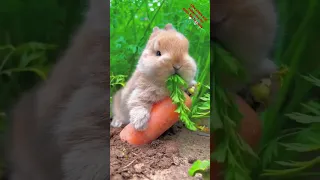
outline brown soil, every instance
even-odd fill
[[[133,146],[121,141],[119,135],[121,129],[117,128],[111,128],[110,145],[111,150],[110,153],[110,166],[111,180],[122,180],[126,179],[147,180],[178,180],[185,179],[183,180],[201,179],[201,176],[193,177],[188,176],[188,170],[191,166],[193,161],[197,159],[204,160],[209,159],[210,155],[209,142],[210,138],[205,136],[201,136],[182,127],[181,124],[177,124],[161,136],[161,137],[150,144],[141,146]]]

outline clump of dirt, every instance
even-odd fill
[[[142,146],[133,146],[128,144],[121,141],[119,135],[121,129],[111,129],[111,138],[110,142],[111,146],[111,157],[110,161],[111,173],[111,177],[121,179],[133,178],[133,174],[136,174],[141,178],[148,176],[151,172],[151,175],[155,169],[167,169],[171,166],[179,163],[179,152],[178,145],[175,141],[169,140],[165,140],[161,139],[153,141],[151,144]]]
[[[110,143],[110,168],[111,180],[137,179],[142,180],[146,180],[153,179],[151,180],[172,179],[193,179],[188,176],[187,172],[191,165],[190,157],[194,159],[209,159],[209,138],[205,139],[202,137],[193,133],[192,134],[182,127],[180,123],[172,127],[158,139],[149,144],[141,146],[133,146],[120,140],[119,134],[122,129],[118,128],[111,128]],[[202,146],[193,142],[201,142],[206,146]],[[201,153],[195,157],[195,150]],[[192,138],[194,139],[191,145]]]

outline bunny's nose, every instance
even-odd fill
[[[182,66],[174,65],[173,67],[175,71],[176,74],[178,71],[181,67]]]

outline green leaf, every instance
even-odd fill
[[[283,161],[277,162],[277,163],[281,165],[289,167],[294,167],[292,168],[287,169],[275,170],[269,169],[265,170],[262,176],[284,176],[291,175],[295,174],[300,173],[304,170],[314,166],[320,163],[320,156],[317,157],[309,161],[299,162],[290,161],[288,162],[281,162]]]
[[[226,93],[225,93],[223,89],[217,87],[216,90],[216,94],[220,99],[221,97],[222,101],[228,105],[230,104],[229,100]]]
[[[312,83],[316,86],[320,87],[320,79],[318,79],[315,77],[311,75],[307,76],[302,76],[304,79]]]
[[[298,167],[299,167],[305,164],[305,162],[299,162],[291,161],[287,162],[283,161],[276,161],[276,163],[283,166]]]
[[[43,52],[36,52],[38,53],[33,53],[29,55],[28,56],[25,52],[23,55],[20,61],[19,68],[25,68],[31,61],[36,60],[40,58],[45,56],[45,53]]]
[[[227,172],[226,177],[225,179],[228,180],[250,180],[250,177],[247,176],[241,172],[237,171],[239,170],[235,168],[229,168]]]
[[[227,51],[222,47],[218,44],[215,44],[215,50],[216,54],[217,54],[222,57],[223,57],[224,61],[222,62],[226,63],[223,65],[227,66],[226,69],[231,70],[229,71],[236,75],[237,75],[239,71],[239,67],[237,61],[230,52]]]
[[[246,79],[242,66],[237,59],[232,56],[231,53],[226,51],[222,46],[218,45],[213,47],[216,54],[214,61],[215,61],[214,70],[216,73],[212,82],[214,87],[214,99],[213,108],[215,117],[210,120],[211,128],[218,134],[216,141],[217,148],[221,144],[226,143],[227,145],[226,159],[225,163],[224,179],[231,180],[251,180],[251,164],[257,160],[257,156],[250,147],[242,139],[238,134],[240,124],[242,115],[239,111],[237,106],[233,99],[235,97],[225,89],[227,89],[222,82],[226,81],[228,78],[233,79],[237,79],[241,81],[243,77],[244,84]]]
[[[224,119],[228,122],[230,126],[235,127],[236,127],[236,122],[231,119],[230,118],[229,116],[225,115],[224,114]]]
[[[178,103],[180,100],[178,96],[172,96],[171,98],[174,103]],[[181,109],[181,107],[178,107],[178,109]]]
[[[193,177],[194,175],[195,177],[196,173],[207,173],[209,171],[210,167],[210,161],[206,160],[202,161],[200,160],[198,160],[194,162],[188,172],[189,175]]]
[[[316,115],[320,116],[320,104],[315,102],[311,102],[307,104],[302,103],[304,104],[301,104],[308,110]]]
[[[293,143],[281,143],[279,144],[287,148],[287,150],[292,151],[303,152],[307,152],[320,150],[320,144],[309,144]]]
[[[209,97],[203,96],[205,97],[200,97],[201,100],[205,101],[209,101],[210,99],[210,97]]]
[[[320,121],[320,116],[312,116],[300,113],[293,113],[285,115],[287,116],[291,119],[297,121],[295,122],[306,124],[315,123],[319,123]]]
[[[187,83],[178,75],[173,75],[168,78],[166,82],[167,88],[169,90],[171,99],[173,103],[177,105],[175,112],[179,113],[179,117],[181,121],[185,124],[187,128],[193,131],[196,131],[197,129],[194,122],[192,122],[189,118],[189,114],[190,110],[185,104],[185,98],[183,90],[181,90],[181,86],[182,87]]]
[[[57,46],[52,44],[48,44],[36,42],[27,42],[29,43],[22,44],[17,47],[16,48],[15,53],[19,54],[23,54],[25,52],[32,50],[32,51],[39,50],[52,50],[57,48]]]
[[[31,68],[18,68],[8,69],[1,72],[1,74],[8,74],[6,75],[11,76],[12,73],[17,72],[32,72],[36,74],[41,78],[43,79],[41,80],[46,80],[46,76],[45,73],[40,70],[39,69],[30,67]]]
[[[15,47],[14,46],[9,44],[10,45],[6,45],[0,46],[0,50],[9,49],[12,51],[16,50],[15,49]]]
[[[241,146],[242,150],[247,152],[253,156],[254,157],[258,159],[259,158],[255,152],[253,150],[241,137],[238,133],[237,133],[239,144],[240,142],[240,148]]]
[[[214,152],[212,153],[211,158],[212,158],[218,162],[221,163],[225,162],[227,154],[228,147],[226,142],[223,142],[221,143],[216,147]]]
[[[278,149],[279,145],[277,140],[274,140],[270,142],[265,148],[262,153],[262,159],[261,157],[262,162],[262,166],[265,167],[271,162],[272,162],[272,159],[278,155]]]

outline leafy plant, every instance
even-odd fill
[[[211,129],[215,134],[215,140],[216,148],[211,156],[211,160],[226,164],[225,165],[226,169],[224,172],[225,179],[230,180],[246,179],[247,180],[251,179],[250,175],[251,171],[251,163],[257,159],[257,155],[253,151],[249,145],[242,139],[238,133],[238,125],[242,117],[238,110],[238,109],[234,102],[234,95],[229,94],[224,90],[223,81],[225,80],[220,77],[226,77],[226,73],[230,77],[244,82],[246,78],[242,68],[237,59],[234,58],[232,54],[225,50],[221,45],[216,42],[214,42],[213,48],[215,55],[213,71],[215,72],[211,83],[213,86],[213,100],[212,105],[214,117],[211,122]]]
[[[0,83],[2,88],[0,90],[0,97],[2,101],[0,104],[0,110],[6,111],[4,106],[8,106],[14,99],[19,93],[20,89],[33,87],[29,84],[36,82],[39,80],[45,80],[49,69],[49,65],[47,57],[47,52],[53,50],[57,47],[54,45],[47,44],[36,42],[29,42],[16,46],[10,45],[0,46],[0,54],[3,58],[0,61]],[[27,77],[28,78],[23,81],[20,80]]]
[[[318,42],[314,40],[320,28],[317,20],[320,14],[317,10],[320,6],[319,1],[313,0],[308,0],[305,4],[291,3],[284,1],[278,1],[279,21],[282,25],[281,32],[277,41],[278,46],[274,55],[275,61],[279,64],[286,66],[289,70],[283,80],[282,86],[276,99],[276,102],[266,110],[261,117],[264,124],[263,138],[259,155],[261,159],[253,173],[253,177],[261,179],[278,179],[283,178],[294,179],[309,178],[312,176],[319,177],[318,172],[312,172],[314,167],[319,166],[318,162],[319,142],[319,134],[320,130],[317,112],[319,111],[319,99],[318,95],[319,89],[318,85],[320,76],[319,61],[315,60],[319,58],[318,51],[312,46],[317,46]]]
[[[46,51],[49,50],[56,48],[56,46],[52,45],[34,42],[28,42],[30,43],[23,44],[17,47],[11,46],[13,45],[8,45],[0,47],[0,50],[8,50],[7,54],[5,55],[3,60],[1,60],[0,71],[0,76],[2,75],[11,76],[13,72],[14,73],[19,72],[32,72],[39,76],[40,78],[44,80],[46,79],[46,75],[43,70],[45,69],[40,69],[42,64],[46,62]],[[9,62],[15,60],[13,56],[17,56],[20,58],[15,62]]]
[[[285,116],[289,117],[292,120],[302,125],[310,125],[306,128],[301,128],[289,129],[282,135],[278,138],[273,141],[274,144],[271,148],[275,146],[283,147],[284,151],[291,152],[303,153],[314,152],[320,152],[320,103],[313,100],[307,103],[302,103],[304,113],[300,112],[290,113]],[[319,176],[320,174],[316,172],[309,172],[308,170],[314,166],[320,163],[320,156],[317,156],[312,159],[307,161],[276,161],[276,164],[280,165],[281,169],[265,169],[261,176],[284,177],[292,177],[298,175],[303,176],[308,175]],[[319,79],[311,75],[307,76],[302,76],[303,78],[311,83],[318,88],[320,88]],[[264,151],[264,157],[268,156],[269,151]]]
[[[111,71],[110,78],[110,84],[111,88],[114,88],[119,85],[122,87],[126,86],[125,85],[126,79],[127,79],[127,75],[114,75]]]
[[[112,71],[110,74],[110,86],[111,94],[112,94],[118,90],[120,88],[124,87],[126,83],[127,79],[128,76],[126,75],[114,75]],[[112,99],[112,96],[111,97]]]
[[[114,75],[112,71],[110,74],[110,88],[111,94],[115,94],[113,93],[120,88],[125,86],[127,77],[127,75]],[[110,108],[111,110],[113,99],[113,98],[114,97],[110,96]],[[110,111],[110,117],[112,117],[112,111]]]
[[[210,87],[206,85],[204,85],[203,88],[206,88],[208,91],[201,97],[197,97],[200,99],[197,104],[195,104],[193,105],[191,110],[190,117],[192,119],[205,118],[209,118],[210,116]],[[203,87],[198,87],[201,88]]]
[[[198,160],[196,161],[195,161],[191,167],[188,172],[189,175],[193,177],[194,176],[198,173],[202,174],[202,178],[205,180],[210,180],[210,161],[206,160],[202,161]]]
[[[171,100],[172,98],[172,102],[177,105],[177,108],[175,112],[179,113],[180,120],[185,124],[187,128],[194,131],[197,130],[197,129],[194,122],[192,122],[189,118],[190,109],[185,105],[185,98],[184,91],[180,88],[187,88],[188,86],[188,84],[178,75],[171,75],[166,82],[167,86],[168,91],[169,89]]]
[[[202,101],[192,107],[192,112],[185,104],[185,94],[181,88],[187,88],[187,85],[185,81],[178,75],[174,75],[169,77],[166,83],[167,83],[167,87],[170,93],[170,96],[173,102],[173,103],[177,105],[177,109],[176,112],[179,113],[180,119],[186,126],[189,129],[195,131],[198,129],[194,122],[189,119],[191,118],[202,118],[209,117],[210,115],[210,94],[208,93],[205,94],[204,97],[200,97]],[[210,167],[210,163],[208,160],[202,161],[198,160],[194,162],[192,166],[189,170],[189,175],[193,177],[196,173],[200,173],[204,176],[202,177],[206,180],[210,180],[210,175],[209,171]],[[209,85],[208,86],[203,86],[209,89],[210,89]]]
[[[320,90],[315,87],[319,85],[320,61],[314,60],[319,58],[318,51],[313,47],[319,44],[314,38],[318,36],[319,27],[318,18],[320,14],[316,9],[320,7],[319,1],[315,0],[310,0],[303,4],[297,2],[281,1],[276,1],[277,9],[279,16],[279,33],[272,58],[280,66],[285,67],[285,76],[280,72],[281,87],[274,103],[267,108],[265,112],[261,113],[261,119],[263,123],[263,136],[258,154],[260,158],[258,160],[249,148],[240,148],[239,143],[241,141],[235,133],[235,128],[240,119],[235,108],[231,109],[233,105],[232,98],[223,88],[223,77],[229,76],[244,82],[246,80],[245,76],[241,71],[241,64],[229,54],[219,45],[215,44],[212,50],[215,55],[214,62],[212,68],[215,77],[212,81],[213,87],[213,110],[214,118],[212,119],[211,128],[215,134],[215,140],[217,145],[211,159],[223,163],[225,167],[224,175],[225,179],[257,179],[270,180],[286,178],[293,179],[301,179],[302,176],[306,177],[313,176],[318,177],[320,173],[312,172],[312,168],[319,165],[319,119],[319,97],[316,97]],[[301,74],[311,74],[307,76],[301,76]]]

